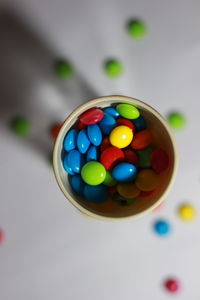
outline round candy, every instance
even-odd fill
[[[107,61],[106,60],[104,67],[106,74],[110,77],[116,77],[122,74],[123,70],[123,66],[122,66],[121,62],[120,62],[116,60],[112,59]]]
[[[119,113],[117,111],[114,107],[108,107],[104,108],[104,113],[106,113],[110,115],[115,118],[119,117]]]
[[[88,125],[94,124],[102,120],[104,116],[104,112],[100,109],[96,108],[92,108],[88,110],[81,114],[79,118],[81,122],[82,123]]]
[[[135,125],[129,120],[124,118],[121,118],[117,119],[117,124],[118,126],[123,125],[127,126],[128,127],[134,131],[135,131]]]
[[[91,143],[96,146],[99,146],[101,144],[102,140],[102,134],[100,129],[98,125],[96,124],[91,124],[93,125],[88,125],[87,128],[87,133]]]
[[[14,132],[18,135],[23,136],[27,136],[31,131],[31,125],[29,121],[21,117],[18,117],[14,118],[11,122],[11,127]]]
[[[80,175],[72,175],[74,176],[69,176],[69,183],[72,188],[78,195],[83,196],[83,192],[85,185],[85,184]]]
[[[186,222],[191,221],[196,217],[196,211],[194,207],[188,204],[183,204],[185,205],[181,205],[178,210],[179,217],[184,221]]]
[[[164,285],[168,292],[169,291],[171,293],[177,292],[179,290],[180,286],[180,285],[179,281],[173,278],[169,278],[171,279],[167,279],[164,283]]]
[[[104,134],[109,135],[110,133],[116,125],[116,120],[110,115],[105,113],[103,118],[99,123],[99,125],[101,129]]]
[[[164,171],[168,168],[169,162],[169,158],[166,152],[161,148],[155,148],[151,154],[151,164],[152,168],[156,173],[160,173]]]
[[[70,130],[69,130],[64,139],[63,146],[66,151],[70,151],[76,148],[77,143],[77,139],[78,131],[76,129],[72,129]]]
[[[81,169],[85,162],[85,157],[77,150],[73,150],[68,153],[68,166],[71,167],[72,171],[76,173],[80,173]]]
[[[129,199],[131,198],[135,198],[140,194],[140,190],[138,189],[134,183],[119,183],[117,186],[117,190],[120,195],[125,198]]]
[[[154,224],[154,228],[155,232],[159,235],[165,236],[166,235],[170,232],[171,228],[169,223],[167,221],[163,220],[158,220],[160,221],[156,221]]]
[[[84,196],[87,200],[92,202],[95,203],[101,203],[107,200],[109,195],[108,192],[108,190],[106,186],[102,184],[94,186],[90,185],[85,185],[84,190]]]
[[[104,181],[103,184],[107,186],[111,186],[109,187],[115,186],[117,182],[116,181],[112,176],[110,172],[107,170],[106,172],[106,176]]]
[[[121,163],[114,167],[114,169],[112,171],[112,175],[115,180],[121,182],[128,182],[133,181],[136,175],[137,170],[135,166],[129,163],[123,162],[125,163]]]
[[[79,151],[84,154],[85,153],[86,153],[90,145],[90,141],[87,135],[87,133],[85,129],[81,129],[83,130],[79,131],[77,139],[77,146]]]
[[[100,151],[102,152],[103,151],[107,148],[111,146],[110,141],[108,136],[104,138],[100,146]]]
[[[137,151],[137,152],[139,159],[139,167],[143,168],[147,168],[151,167],[151,154],[153,150],[153,148],[151,147],[147,147],[147,148],[140,150]]]
[[[75,175],[74,171],[72,169],[69,165],[68,156],[68,154],[65,154],[63,161],[63,166],[66,172],[67,172],[71,175]]]
[[[145,119],[140,115],[137,119],[132,120],[132,121],[134,124],[136,128],[136,132],[143,130],[145,130],[147,127],[147,123]]]
[[[2,245],[5,239],[5,236],[3,231],[0,227],[0,247]]]
[[[101,154],[100,158],[100,162],[103,164],[106,169],[107,170],[111,170],[116,164],[124,159],[124,154],[122,150],[116,147],[111,146],[111,147],[106,148]]]
[[[121,103],[123,104],[118,104],[116,107],[117,110],[121,116],[127,119],[137,119],[139,117],[140,113],[138,109],[132,105],[131,104]]]
[[[183,114],[177,112],[174,112],[170,113],[167,117],[167,119],[170,125],[173,129],[178,130],[182,129],[186,124],[186,120]]]
[[[154,171],[149,169],[145,169],[145,170],[140,171],[136,179],[135,183],[138,188],[143,191],[151,191],[155,189],[158,186],[159,182],[159,177]]]
[[[79,130],[85,129],[87,125],[81,122],[80,119],[76,122],[75,127],[78,131]]]
[[[143,130],[135,134],[133,139],[131,143],[131,147],[136,150],[140,150],[145,148],[151,144],[153,140],[153,138],[152,133],[148,130]]]
[[[133,132],[129,127],[122,125],[114,128],[110,134],[110,143],[114,146],[118,147],[119,148],[124,148],[128,146],[131,142],[133,138]]]
[[[122,206],[127,206],[133,204],[133,203],[135,199],[131,199],[125,198],[118,194],[116,194],[113,196],[113,200],[117,203]]]
[[[92,160],[96,160],[94,161],[98,160],[98,152],[99,152],[97,147],[93,146],[91,146],[87,152],[87,156],[86,158],[87,162]]]
[[[137,168],[138,164],[138,156],[134,150],[130,149],[124,149],[123,152],[125,156],[125,157],[124,161],[128,162],[136,166]]]
[[[91,161],[89,162],[88,162],[82,167],[81,174],[82,177],[85,182],[90,185],[98,185],[102,183],[105,179],[106,175],[106,171],[104,167],[101,163],[95,161]]]
[[[71,65],[68,61],[62,60],[58,60],[57,62],[56,60],[55,67],[55,71],[58,76],[62,79],[67,79],[71,78],[74,72],[74,71]]]
[[[128,32],[132,38],[133,37],[135,39],[140,39],[146,36],[147,32],[147,30],[146,26],[141,20],[133,19],[128,22],[127,27]]]
[[[62,126],[62,124],[58,123],[56,124],[54,124],[51,128],[50,133],[53,139],[56,139],[60,130]]]

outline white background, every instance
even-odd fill
[[[188,0],[149,1],[140,0],[108,1],[84,0],[6,0],[0,2],[0,104],[1,151],[0,161],[0,226],[5,232],[6,237],[5,242],[0,248],[0,299],[5,300],[67,300],[127,300],[131,299],[144,300],[150,299],[159,300],[174,298],[184,300],[197,300],[200,296],[199,280],[200,276],[200,221],[199,216],[192,224],[185,224],[177,216],[177,207],[187,201],[200,210],[200,134],[199,130],[200,98],[200,1]],[[152,105],[164,115],[173,109],[184,113],[187,119],[187,126],[184,130],[175,134],[179,148],[180,166],[176,182],[162,209],[137,220],[121,222],[104,222],[85,218],[68,203],[58,188],[48,159],[52,146],[48,133],[49,126],[55,121],[62,121],[76,105],[93,97],[112,94],[120,94],[135,97]],[[18,113],[26,117],[32,122],[32,135],[24,139],[16,137],[9,129],[8,125],[11,118]],[[68,82],[57,79],[53,72],[53,61],[61,57],[69,59],[76,69],[76,77]],[[125,23],[132,17],[141,18],[148,26],[148,35],[143,41],[135,41],[128,36],[125,29]],[[123,75],[117,79],[110,79],[105,76],[102,66],[105,60],[113,57],[121,60],[125,69]],[[154,233],[152,227],[153,222],[161,217],[169,221],[172,227],[172,232],[167,238],[161,238]],[[166,293],[162,286],[163,281],[170,276],[176,276],[182,283],[181,291],[175,296]]]

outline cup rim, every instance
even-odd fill
[[[53,169],[56,180],[60,188],[67,200],[71,202],[80,212],[88,216],[96,219],[105,220],[115,221],[133,219],[144,216],[145,215],[153,210],[162,203],[169,193],[174,182],[177,174],[178,166],[178,154],[176,142],[174,137],[169,126],[163,116],[159,112],[149,105],[142,101],[132,97],[117,95],[113,95],[111,96],[102,96],[88,101],[76,107],[68,116],[63,123],[55,142],[53,152]],[[159,199],[153,204],[148,208],[141,212],[134,215],[118,217],[104,216],[94,212],[92,212],[85,208],[81,205],[75,200],[71,196],[63,184],[59,171],[57,160],[58,155],[58,151],[62,136],[68,123],[72,121],[75,117],[79,115],[88,109],[92,107],[98,106],[99,102],[106,101],[120,102],[120,101],[124,102],[127,101],[134,102],[133,105],[140,106],[149,111],[158,118],[166,130],[171,140],[174,154],[174,164],[171,177],[168,185],[163,193]],[[84,107],[83,112],[81,109]]]

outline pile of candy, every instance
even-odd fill
[[[165,150],[153,146],[154,139],[152,133],[148,128],[146,120],[141,115],[139,110],[131,104],[122,103],[101,109],[97,108],[92,108],[84,112],[79,118],[74,126],[67,133],[64,139],[63,146],[64,150],[63,161],[63,166],[69,175],[69,182],[73,191],[87,200],[96,203],[101,203],[107,200],[111,196],[114,201],[121,205],[131,205],[137,197],[143,195],[148,195],[158,187],[159,183],[159,174],[167,169],[169,164],[169,159]]]

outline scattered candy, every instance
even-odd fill
[[[160,235],[164,236],[168,234],[169,234],[170,230],[171,230],[171,226],[170,225],[167,221],[163,220],[158,220],[160,221],[156,221],[154,225],[154,229],[157,234]]]
[[[81,173],[82,178],[87,184],[92,185],[98,185],[102,183],[105,179],[106,175],[106,171],[104,167],[101,163],[94,161],[89,161],[91,162],[87,162],[82,168]]]
[[[54,124],[51,128],[50,133],[53,139],[56,139],[59,132],[62,126],[62,124],[58,123]]]
[[[123,66],[122,66],[121,62],[117,61],[117,60],[112,59],[107,61],[106,62],[104,66],[105,71],[108,76],[111,77],[117,77],[122,74],[123,70]]]
[[[145,37],[147,33],[147,29],[146,26],[141,20],[133,19],[134,20],[130,20],[127,25],[127,28],[129,35],[135,39],[141,39]]]
[[[171,279],[167,279],[164,283],[164,286],[168,292],[173,293],[177,292],[180,288],[180,284],[178,280],[173,278],[169,278]]]
[[[143,169],[145,170],[140,171],[136,178],[135,183],[138,188],[143,191],[151,191],[155,189],[158,186],[159,182],[159,177],[153,170],[147,169]]]
[[[77,142],[78,131],[76,129],[72,129],[70,130],[69,130],[64,140],[63,145],[64,149],[69,152],[70,151],[76,148]]]
[[[134,183],[119,183],[117,186],[117,192],[123,197],[128,199],[132,198],[136,198],[140,193],[140,191],[136,186]]]
[[[184,221],[187,222],[193,221],[196,216],[196,210],[192,205],[186,204],[184,204],[180,206],[178,210],[179,217]]]
[[[83,196],[83,192],[85,185],[85,184],[80,175],[76,175],[72,176],[69,176],[69,183],[72,188],[78,195]]]
[[[112,146],[111,146],[107,148],[101,153],[100,160],[100,162],[103,164],[106,169],[106,170],[110,170],[118,163],[124,159],[124,154],[122,150],[116,147]]]
[[[106,176],[104,181],[103,184],[107,186],[110,186],[111,187],[116,185],[117,184],[116,180],[112,177],[111,173],[107,170],[106,172]]]
[[[94,124],[102,120],[104,116],[104,112],[100,109],[94,108],[92,108],[88,110],[83,113],[79,118],[81,123],[88,125]]]
[[[110,133],[116,125],[116,121],[115,118],[114,118],[110,115],[106,113],[105,113],[103,118],[99,123],[99,125],[102,131],[105,135],[109,135]]]
[[[101,203],[107,200],[108,198],[108,191],[106,186],[102,184],[96,185],[94,186],[86,184],[84,188],[84,195],[87,200],[96,203]]]
[[[85,129],[81,129],[83,130],[79,131],[77,139],[77,146],[79,151],[84,154],[85,153],[86,153],[90,145],[90,141],[87,135],[87,133]]]
[[[98,146],[101,144],[102,140],[102,134],[100,129],[98,125],[96,124],[91,124],[93,125],[88,125],[87,128],[87,133],[90,141],[93,145]]]
[[[113,178],[117,181],[122,182],[130,182],[134,180],[136,175],[137,170],[135,166],[129,163],[123,162],[125,163],[120,163],[116,166],[113,168],[112,173]]]
[[[118,118],[117,120],[117,124],[118,126],[123,125],[128,127],[133,130],[134,133],[135,129],[135,125],[129,120],[124,118]]]
[[[99,157],[98,152],[98,148],[94,146],[90,146],[89,150],[87,152],[86,160],[87,162],[92,160],[96,160],[94,161],[98,160],[98,155]]]
[[[121,116],[127,119],[137,119],[140,115],[140,113],[138,109],[132,105],[130,104],[122,103],[124,104],[118,104],[116,107],[117,110]]]
[[[119,114],[117,110],[113,107],[107,107],[105,108],[104,109],[104,113],[106,113],[110,115],[115,118],[118,118],[119,116]]]
[[[153,148],[151,147],[147,147],[147,148],[140,150],[137,151],[137,154],[139,158],[139,167],[143,168],[147,168],[151,167],[151,154],[153,150]]]
[[[14,118],[11,122],[11,127],[12,129],[17,135],[22,136],[27,136],[31,131],[31,125],[29,121],[21,117],[18,117]]]
[[[72,150],[68,153],[67,162],[68,160],[68,165],[72,170],[75,173],[80,173],[81,169],[85,162],[85,157],[77,150]]]
[[[143,130],[135,134],[132,142],[131,143],[131,147],[136,150],[140,150],[145,148],[151,144],[153,140],[153,138],[152,133],[148,130]]]
[[[133,132],[129,127],[122,125],[114,128],[110,134],[110,143],[114,146],[118,147],[119,148],[124,148],[128,146],[131,142],[133,138]]]
[[[157,148],[153,150],[151,154],[151,160],[150,165],[151,163],[152,168],[156,173],[160,173],[164,171],[168,168],[169,162],[169,158],[166,152],[161,148]]]
[[[183,129],[183,128],[186,124],[186,120],[183,114],[177,112],[174,112],[170,113],[167,117],[167,119],[170,125],[173,129],[178,130]]]
[[[67,79],[71,78],[74,73],[74,71],[71,64],[67,61],[65,60],[58,60],[57,62],[56,60],[55,67],[55,71],[58,76],[62,79]]]

